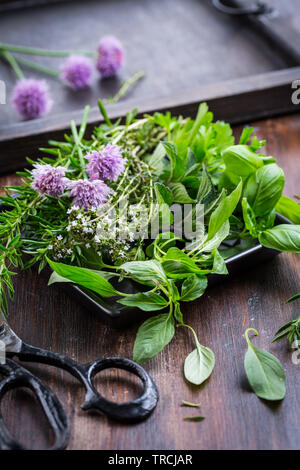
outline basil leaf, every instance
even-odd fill
[[[276,205],[281,197],[285,182],[284,174],[281,168],[275,164],[269,164],[259,169],[253,174],[250,177],[246,183],[243,194],[252,208],[256,216],[263,216],[269,213]]]
[[[285,196],[281,196],[280,200],[279,201],[276,206],[276,211],[278,212],[285,217],[295,224],[300,224],[300,204],[289,198]]]
[[[219,247],[224,240],[228,237],[230,230],[230,224],[228,219],[221,227],[217,233],[209,240],[204,242],[203,246],[200,248],[202,253],[203,252],[210,252]]]
[[[162,266],[167,276],[171,278],[177,278],[179,279],[187,275],[191,275],[195,273],[201,274],[201,270],[193,260],[181,250],[178,248],[174,247],[169,249],[167,253],[164,257],[162,262]]]
[[[80,267],[72,266],[54,262],[47,258],[47,260],[52,269],[60,276],[69,280],[81,286],[89,289],[97,293],[103,297],[110,297],[115,296],[119,294],[108,281],[103,278],[98,274],[88,269]]]
[[[185,302],[192,301],[197,299],[203,295],[207,287],[207,283],[208,283],[206,278],[201,278],[195,275],[193,275],[193,276],[186,279],[182,284],[180,300]]]
[[[196,341],[196,349],[194,350],[186,357],[184,365],[184,374],[187,380],[195,385],[199,385],[203,383],[211,374],[213,370],[215,363],[215,357],[213,351],[210,349],[201,345],[196,338],[195,334],[194,334]]]
[[[168,303],[165,298],[155,293],[151,292],[141,293],[133,294],[129,296],[122,299],[118,300],[118,303],[127,306],[137,307],[144,311],[154,311],[161,310],[167,307]]]
[[[138,362],[138,363],[146,361],[157,355],[172,339],[175,333],[174,318],[169,314],[162,314],[150,318],[141,325],[138,331],[134,346],[133,357],[134,361]]]
[[[294,225],[283,224],[274,227],[263,232],[259,236],[259,242],[264,246],[275,250],[293,253],[300,253],[300,225]]]
[[[133,276],[133,278],[139,282],[152,281],[157,280],[155,281],[166,282],[166,277],[161,265],[158,261],[154,260],[150,260],[148,261],[137,261],[127,262],[121,265],[119,269],[122,269]]]
[[[235,145],[227,148],[223,154],[223,158],[228,172],[243,178],[247,177],[258,169],[264,165],[264,163],[261,157],[250,149],[247,145]]]
[[[217,249],[215,249],[212,254],[213,254],[214,258],[213,265],[212,273],[225,275],[228,274],[228,270],[224,259],[221,255]]]
[[[251,344],[248,335],[249,331],[254,331],[257,336],[258,332],[252,328],[250,328],[244,333],[248,344],[248,349],[245,356],[244,364],[247,377],[252,388],[256,395],[261,398],[266,400],[275,401],[282,400],[284,397],[286,392],[285,381],[285,375],[283,367],[278,359],[267,351],[260,349]]]
[[[234,191],[228,196],[223,199],[215,210],[210,217],[207,241],[212,239],[214,237],[224,224],[230,217],[234,211],[240,199],[242,190],[242,180],[240,182]]]

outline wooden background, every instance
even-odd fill
[[[155,411],[146,422],[136,425],[120,425],[110,421],[104,416],[85,413],[79,409],[83,398],[83,391],[77,382],[66,373],[42,366],[29,365],[30,370],[34,371],[53,388],[66,408],[71,428],[71,438],[69,449],[233,449],[299,449],[300,443],[300,376],[299,365],[293,365],[286,341],[271,346],[272,335],[280,325],[299,315],[299,303],[286,305],[285,300],[299,291],[300,281],[300,256],[285,254],[270,262],[259,266],[207,292],[201,300],[184,306],[185,321],[195,328],[202,343],[212,348],[216,356],[216,367],[210,379],[201,387],[194,387],[185,382],[183,376],[183,360],[194,347],[193,340],[188,331],[178,330],[172,343],[156,358],[144,365],[156,382],[160,395],[160,400]],[[137,326],[123,331],[113,330],[105,326],[56,287],[47,288],[47,278],[34,273],[21,273],[15,280],[17,295],[10,307],[10,323],[17,333],[27,342],[68,355],[74,359],[85,362],[104,356],[115,355],[130,357]],[[287,396],[281,404],[269,404],[259,399],[250,391],[244,371],[243,362],[246,344],[243,334],[247,327],[256,327],[260,334],[254,341],[257,346],[268,349],[282,361],[287,374]],[[256,122],[255,129],[259,137],[268,139],[267,153],[275,156],[285,172],[287,180],[286,195],[299,194],[300,154],[300,115]],[[51,441],[45,421],[28,392],[19,390],[6,396],[2,409],[11,430],[24,443],[37,448],[46,447]],[[113,374],[110,379],[104,373],[97,376],[97,388],[112,400],[126,400],[139,394],[139,384],[128,382],[128,376]],[[201,403],[201,411],[180,407],[182,399]],[[183,416],[203,415],[207,418],[202,423],[184,422]],[[15,182],[17,177],[10,175],[0,179],[0,185]],[[240,127],[234,131],[239,136]]]

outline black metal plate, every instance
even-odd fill
[[[130,308],[117,303],[116,299],[109,299],[96,301],[93,297],[84,291],[80,287],[70,284],[63,284],[63,288],[77,301],[94,314],[102,321],[117,329],[127,327],[133,323],[138,322],[156,313],[157,312],[146,313],[137,308]],[[208,286],[211,287],[238,273],[251,269],[255,265],[265,262],[277,256],[280,252],[266,248],[258,244],[258,245],[225,261],[228,269],[229,275],[225,276],[212,274],[208,276]],[[119,285],[119,289],[127,293],[134,293],[141,290],[142,286],[129,281],[124,281]],[[292,224],[289,220],[278,214],[276,220],[276,224]]]

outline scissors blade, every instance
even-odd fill
[[[17,353],[21,351],[22,345],[22,341],[14,332],[10,327],[8,323],[7,319],[2,311],[0,311],[0,341],[2,341],[5,345],[5,352],[8,353]]]

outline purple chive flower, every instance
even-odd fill
[[[102,181],[98,180],[89,181],[91,180],[78,179],[78,180],[69,181],[67,185],[68,189],[71,189],[70,197],[74,197],[73,205],[87,209],[90,207],[99,207],[107,201],[107,197],[111,189]]]
[[[92,180],[97,179],[104,180],[109,179],[114,182],[124,170],[126,160],[123,158],[119,147],[112,145],[107,144],[103,150],[99,152],[95,151],[90,154],[86,155],[85,157],[89,162],[86,167],[87,172],[89,176]]]
[[[35,164],[32,171],[33,181],[30,186],[37,191],[42,195],[47,194],[51,196],[58,197],[64,192],[66,186],[66,182],[67,178],[64,177],[66,170],[64,167],[53,167],[49,164]]]
[[[116,38],[112,36],[106,36],[101,39],[98,48],[99,56],[97,60],[97,68],[101,76],[105,78],[110,77],[116,74],[122,66],[124,61],[124,50],[122,45],[120,41]]]
[[[26,119],[34,119],[39,118],[46,114],[52,108],[52,102],[46,81],[29,78],[30,79],[23,79],[19,80],[14,88],[12,95],[12,102],[19,115]]]
[[[61,79],[67,83],[73,90],[80,90],[85,88],[89,86],[91,81],[92,73],[92,64],[91,60],[87,57],[80,55],[72,55],[67,58],[64,64],[62,70]]]

